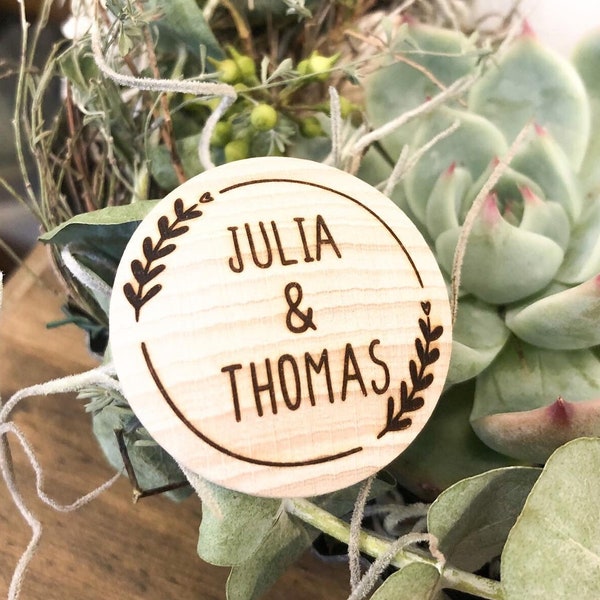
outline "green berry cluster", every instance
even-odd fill
[[[215,69],[219,81],[234,86],[238,94],[238,99],[216,126],[211,139],[211,147],[217,162],[230,162],[253,156],[285,154],[286,148],[300,137],[308,140],[326,136],[324,125],[330,109],[329,100],[323,100],[327,95],[326,83],[330,80],[340,54],[326,56],[314,51],[306,58],[300,60],[294,68],[291,64],[284,70],[281,66],[272,70],[270,76],[265,72],[264,64],[258,65],[252,57],[230,46],[227,50],[228,56],[221,60],[209,60]],[[189,98],[187,107],[191,110],[214,110],[219,99],[200,100]],[[342,118],[358,112],[358,107],[345,98],[341,97]]]

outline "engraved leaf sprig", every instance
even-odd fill
[[[418,394],[433,384],[434,374],[426,372],[428,367],[437,361],[441,355],[438,348],[433,346],[433,342],[440,338],[443,332],[443,327],[439,325],[432,328],[430,316],[431,308],[431,302],[421,302],[421,307],[426,319],[419,318],[419,326],[422,336],[415,339],[415,347],[417,355],[417,360],[411,359],[409,363],[410,387],[405,380],[401,381],[398,410],[396,412],[396,402],[393,396],[388,397],[386,424],[377,437],[379,439],[389,432],[405,430],[412,425],[412,418],[405,416],[407,412],[413,412],[423,407],[425,398]]]
[[[155,280],[166,268],[165,264],[155,264],[173,252],[176,248],[176,244],[167,242],[184,234],[189,230],[189,226],[182,223],[202,216],[202,211],[197,210],[198,202],[186,209],[181,198],[177,198],[174,203],[175,218],[171,223],[168,216],[164,215],[158,219],[157,226],[159,237],[155,243],[150,236],[145,237],[142,244],[142,250],[145,260],[134,259],[131,263],[131,271],[137,286],[127,282],[123,287],[123,291],[127,300],[135,310],[135,319],[138,323],[141,309],[144,305],[161,291],[163,285],[156,283],[148,288],[147,284]]]

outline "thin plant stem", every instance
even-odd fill
[[[174,138],[173,133],[173,126],[169,104],[168,96],[162,92],[160,95],[160,104],[163,120],[162,124],[160,128],[162,138],[171,157],[171,162],[179,183],[183,183],[187,180]],[[161,78],[151,33],[149,28],[146,24],[143,28],[143,32],[146,48],[148,63],[152,71],[153,75],[156,79]],[[140,11],[144,10],[139,0],[135,3]]]
[[[460,289],[462,270],[468,244],[468,239],[477,217],[481,211],[484,202],[500,178],[505,172],[531,129],[532,123],[528,122],[521,130],[503,158],[499,160],[474,200],[466,216],[457,244],[453,260],[451,283],[451,305],[452,323],[456,320],[458,309],[458,298]]]
[[[402,549],[392,558],[390,564],[400,569],[412,563],[423,563],[434,567],[440,571],[442,579],[441,586],[472,594],[487,600],[502,600],[503,596],[500,583],[447,565],[441,566],[439,560],[414,550]],[[305,499],[297,498],[284,500],[284,505],[287,512],[332,537],[344,543],[348,544],[350,540],[350,528],[348,524],[320,507]],[[362,552],[376,558],[386,553],[390,546],[390,541],[369,533],[362,531],[359,536],[359,547]]]

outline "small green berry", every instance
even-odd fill
[[[244,81],[252,81],[256,76],[256,67],[255,63],[250,56],[245,55],[241,55],[237,58],[236,62],[241,73]]]
[[[318,54],[315,50],[307,60],[306,71],[307,74],[314,75],[316,80],[325,81],[329,78],[330,74],[329,72],[337,61],[339,57],[339,53],[338,53],[330,57]]]
[[[232,46],[228,46],[227,51],[235,62],[240,72],[240,79],[247,83],[251,84],[258,83],[256,79],[256,66],[254,60],[250,56],[242,54]]]
[[[357,107],[346,98],[341,95],[339,99],[340,101],[340,111],[342,118],[347,119],[351,114],[351,113],[355,111]]]
[[[232,132],[233,128],[231,123],[227,121],[221,121],[216,124],[215,128],[211,137],[211,145],[218,147],[223,147],[231,140],[232,136]]]
[[[220,78],[222,82],[232,84],[238,82],[241,78],[242,74],[236,62],[232,59],[226,59],[217,63],[217,67],[220,73]]]
[[[250,122],[255,129],[259,131],[267,131],[271,130],[276,126],[278,118],[277,111],[270,105],[262,103],[255,106],[250,115]]]
[[[307,138],[315,138],[324,135],[324,132],[320,123],[318,119],[314,116],[308,116],[300,121],[300,130],[302,135]]]
[[[237,139],[229,142],[225,145],[224,149],[225,161],[228,163],[247,158],[249,153],[249,145],[247,140],[243,139]]]
[[[309,69],[309,63],[308,59],[304,59],[299,62],[297,66],[297,70],[298,74],[303,76],[309,74],[308,67]]]

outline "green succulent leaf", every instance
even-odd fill
[[[523,213],[519,228],[525,231],[539,234],[555,242],[563,251],[567,248],[570,237],[570,224],[566,213],[562,206],[555,202],[545,201],[536,195],[533,191],[526,187],[520,190],[524,200]]]
[[[593,200],[584,208],[579,222],[572,231],[570,244],[566,251],[564,261],[556,277],[558,281],[568,284],[578,284],[592,278],[600,272],[600,200]]]
[[[444,392],[427,424],[410,446],[389,465],[388,469],[401,485],[419,497],[430,501],[434,500],[440,492],[460,480],[492,469],[514,465],[516,461],[493,451],[476,436],[468,422],[469,414],[472,408],[474,391],[474,380],[457,385]]]
[[[514,302],[538,292],[549,284],[561,265],[564,253],[556,242],[536,233],[526,231],[508,223],[500,214],[494,197],[490,196],[485,202],[469,236],[461,276],[461,282],[464,290],[485,301],[494,304],[504,304]],[[445,231],[436,241],[436,250],[439,262],[447,273],[451,273],[455,251],[461,232],[461,228]]]
[[[471,572],[477,570],[494,558],[500,556],[508,535],[522,509],[526,499],[541,470],[528,467],[506,467],[487,472],[458,482],[441,494],[431,506],[428,513],[428,531],[438,538],[439,548],[451,565]]]
[[[434,240],[444,231],[458,227],[461,208],[463,199],[472,182],[471,174],[465,169],[453,164],[439,176],[427,202],[425,217],[425,224],[429,235]]]
[[[490,447],[501,453],[526,461],[539,463],[544,462],[557,447],[576,437],[600,434],[600,360],[592,350],[555,351],[535,347],[512,337],[493,364],[478,376],[471,420],[472,426],[479,437]]]
[[[571,223],[575,223],[579,217],[582,209],[582,196],[575,173],[564,150],[546,130],[538,126],[522,149],[514,158],[511,163],[511,167],[528,177],[539,185],[545,198],[560,204],[568,216]]]
[[[443,600],[448,597],[440,590],[440,573],[434,566],[421,563],[413,563],[404,567],[389,577],[385,581],[372,596],[370,600],[399,600],[403,599],[418,600]]]
[[[503,155],[507,149],[505,140],[500,131],[491,123],[478,115],[464,111],[447,108],[442,108],[423,118],[421,126],[413,137],[411,146],[417,148],[421,146],[449,127],[457,120],[460,124],[459,128],[451,134],[434,145],[406,175],[405,189],[409,206],[421,223],[426,223],[427,204],[436,182],[442,173],[449,169],[453,164],[468,171],[473,179],[476,179],[483,173],[494,158]],[[475,145],[472,140],[478,140]]]
[[[596,196],[600,191],[600,138],[597,134],[600,129],[600,81],[598,77],[598,71],[600,67],[600,36],[597,30],[582,39],[576,48],[572,58],[574,65],[582,79],[588,94],[591,111],[591,129],[594,133],[590,136],[589,143],[580,172],[580,177],[584,191],[591,196]]]
[[[548,295],[538,300],[509,310],[506,315],[506,324],[514,334],[530,344],[549,349],[562,350],[583,349],[600,344],[600,280],[597,276],[580,285]]]
[[[206,502],[203,507],[203,514],[199,532],[199,537],[197,550],[200,558],[212,564],[223,566],[238,565],[248,560],[256,551],[271,530],[281,508],[281,500],[256,497],[233,491],[205,481],[205,483],[219,508],[222,514],[214,514]]]
[[[484,75],[472,86],[469,97],[469,108],[489,119],[503,132],[507,140],[512,141],[527,122],[531,120],[549,130],[576,170],[581,165],[587,145],[590,131],[590,110],[584,86],[573,67],[558,55],[538,42],[532,34],[526,32],[516,39],[506,53],[497,61],[491,61]]]
[[[506,600],[545,600],[549,598],[600,598],[600,579],[597,574],[600,561],[600,519],[594,518],[597,513],[597,500],[600,494],[600,439],[577,439],[560,448],[550,457],[543,471],[535,484],[515,525],[511,531],[502,554],[501,569],[502,591]]]
[[[254,554],[244,562],[232,568],[227,583],[227,600],[258,600],[290,565],[296,561],[300,556],[311,544],[312,538],[302,524],[293,520],[286,512],[282,511]]]
[[[502,349],[510,334],[498,312],[497,308],[470,296],[460,298],[457,317],[453,327],[453,334],[452,351],[449,372],[447,378],[447,384],[453,384],[461,382],[476,376],[490,364]]]
[[[479,58],[477,48],[460,32],[420,24],[403,27],[392,47],[394,55],[389,64],[377,69],[369,79],[365,89],[366,95],[366,109],[370,120],[375,126],[379,126],[397,116],[422,104],[427,98],[439,94],[442,86],[448,86],[474,69]],[[383,140],[382,144],[392,156],[398,156],[404,144],[410,142],[418,122],[404,126]],[[396,59],[405,55],[407,60]]]
[[[503,172],[493,189],[493,193],[497,196],[502,215],[510,224],[518,226],[523,216],[524,207],[522,190],[529,190],[540,198],[546,198],[541,188],[535,181],[508,166]],[[472,185],[464,197],[459,219],[462,224],[474,201],[491,175],[497,164],[495,159],[488,166],[478,179]]]

